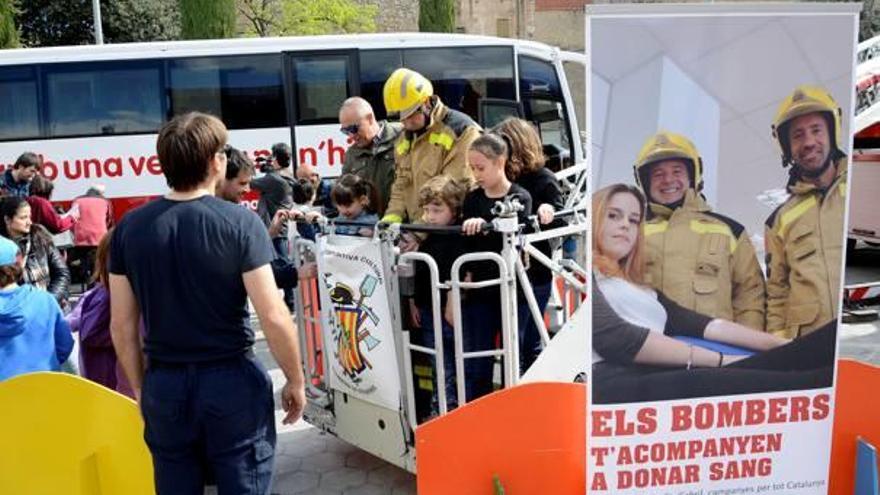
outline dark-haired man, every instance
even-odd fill
[[[227,162],[224,149],[227,139],[226,127],[217,118],[196,112],[177,116],[160,129],[157,145],[158,156],[171,193],[126,214],[113,233],[110,258],[111,328],[114,346],[143,413],[146,442],[152,453],[157,494],[202,493],[207,471],[213,471],[220,493],[268,493],[276,440],[272,382],[253,354],[254,332],[250,327],[247,297],[252,301],[271,351],[288,381],[281,392],[286,424],[298,420],[305,403],[304,382],[296,333],[290,315],[278,295],[269,264],[275,256],[265,227],[253,213],[213,196],[218,182],[224,178]],[[142,314],[148,332],[143,340],[143,356],[138,324]]]
[[[254,163],[241,151],[231,146],[226,146],[225,151],[227,158],[226,178],[218,183],[216,194],[220,198],[232,203],[239,203],[243,197],[250,189],[250,183],[255,171]],[[297,286],[300,274],[291,260],[276,253],[276,257],[271,263],[272,272],[277,286],[282,289],[289,290]],[[270,238],[285,225],[289,216],[286,210],[278,210],[269,227]],[[314,265],[307,265],[302,277],[312,276]]]
[[[39,156],[32,152],[25,152],[17,158],[12,168],[5,171],[0,177],[0,191],[6,196],[26,197],[30,195],[30,184],[35,175],[39,173],[41,164],[41,160]]]
[[[765,221],[765,243],[767,274],[767,331],[788,338],[796,338],[816,330],[836,318],[840,291],[844,218],[847,177],[847,156],[843,150],[840,108],[825,88],[804,85],[798,87],[780,103],[772,129],[772,135],[779,142],[783,167],[789,167],[789,178],[786,188],[791,196]]]
[[[242,151],[227,145],[225,152],[227,159],[227,164],[224,179],[219,182],[216,194],[220,198],[233,203],[239,203],[250,190],[250,187],[255,171],[254,165],[248,157]]]

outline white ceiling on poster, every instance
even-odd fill
[[[779,104],[799,83],[824,86],[844,109],[850,108],[852,95],[852,69],[853,25],[852,16],[802,15],[746,16],[731,14],[726,16],[658,17],[599,17],[591,20],[592,70],[614,85],[615,81],[625,79],[658,58],[667,57],[717,102],[720,113],[720,133],[718,145],[719,184],[742,186],[719,191],[719,207],[753,217],[743,220],[751,230],[760,230],[764,212],[761,208],[738,206],[746,190],[784,186],[786,174],[781,166],[779,148],[771,136],[771,125]],[[844,122],[843,136],[849,136]]]

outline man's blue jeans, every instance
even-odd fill
[[[252,355],[248,355],[209,363],[191,364],[162,363],[151,360],[143,382],[141,406],[145,423],[145,440],[152,454],[157,494],[203,494],[207,473],[212,473],[220,494],[267,494],[270,486],[276,438],[272,382],[266,371]]]

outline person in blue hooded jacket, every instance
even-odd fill
[[[59,371],[61,363],[67,360],[73,348],[73,338],[57,301],[50,293],[28,284],[18,286],[17,281],[22,275],[22,259],[17,243],[0,236],[0,381],[22,374],[41,371]]]

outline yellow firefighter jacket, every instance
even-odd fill
[[[421,221],[422,213],[418,204],[418,193],[423,184],[435,176],[446,175],[456,179],[472,179],[472,174],[467,161],[467,153],[470,145],[479,135],[482,129],[466,114],[446,108],[437,96],[433,96],[433,108],[428,125],[424,131],[418,134],[406,130],[398,139],[396,145],[396,177],[391,189],[389,202],[385,215],[385,220],[416,222]]]
[[[752,244],[744,226],[729,218],[713,212],[702,197],[691,188],[680,207],[674,209],[651,202],[651,217],[644,226],[646,242],[646,282],[680,305],[708,316],[734,321],[758,330],[763,330],[765,321],[765,281]]]
[[[813,184],[800,180],[788,188],[791,195],[767,220],[765,226],[765,242],[767,273],[767,331],[788,338],[794,338],[810,332],[836,318],[840,289],[841,263],[847,174],[845,157],[836,162],[837,174],[830,187],[823,191]]]

